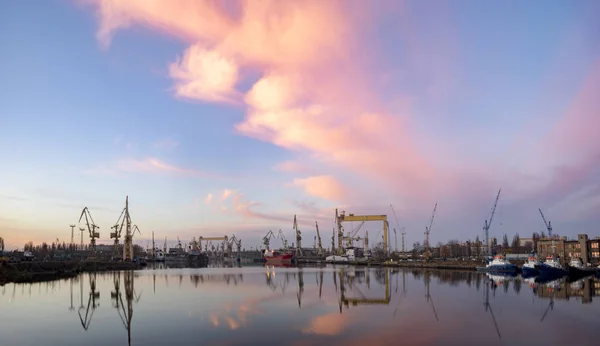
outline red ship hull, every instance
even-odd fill
[[[264,258],[267,262],[268,263],[290,263],[293,257],[293,254],[289,253],[282,253],[275,252],[271,253],[265,253]]]

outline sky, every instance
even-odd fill
[[[281,229],[291,244],[293,219],[297,215],[305,246],[313,246],[317,221],[325,247],[330,247],[335,208],[359,215],[386,214],[401,246],[401,228],[406,234],[406,248],[423,239],[434,205],[438,203],[430,243],[481,238],[498,190],[502,190],[489,236],[520,234],[522,238],[546,229],[537,208],[541,208],[557,234],[574,238],[579,232],[600,237],[600,96],[600,26],[598,1],[375,1],[244,1],[58,0],[40,2],[10,1],[0,2],[0,160],[0,233],[10,250],[30,241],[70,241],[72,223],[77,226],[83,207],[88,207],[105,243],[129,196],[131,219],[141,230],[133,242],[145,246],[154,232],[157,239],[190,241],[192,237],[236,235],[245,248],[258,246],[268,231]],[[381,240],[381,222],[365,223],[372,245]],[[359,226],[345,223],[346,231]]]

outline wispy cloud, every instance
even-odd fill
[[[170,164],[155,158],[141,159],[143,160],[133,159],[125,159],[116,161],[114,164],[97,166],[83,171],[84,174],[95,175],[116,175],[120,173],[137,173],[160,174],[172,174],[190,177],[206,177],[217,178],[222,177],[216,174],[194,169],[181,167]]]
[[[158,141],[154,144],[155,147],[161,149],[173,149],[177,148],[180,144],[180,142],[175,140],[171,138],[165,138]]]
[[[205,198],[204,201],[204,203],[208,205],[209,203],[210,205],[213,199],[213,195],[212,193],[208,193]]]

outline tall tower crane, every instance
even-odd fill
[[[554,238],[553,237],[552,233],[553,229],[551,225],[551,222],[546,220],[546,219],[541,209],[538,209],[544,222],[548,232],[550,238]]]
[[[296,215],[294,215],[293,227],[295,231],[296,237],[296,256],[302,256],[302,252],[301,241],[302,237],[301,236],[301,232],[298,226]]]
[[[431,229],[434,219],[437,207],[437,202],[434,207],[432,215],[428,227],[426,227],[425,236],[425,245],[424,243],[425,251],[425,257],[428,259],[431,255],[430,251],[429,238],[430,233]]]
[[[318,242],[317,247],[317,251],[318,255],[322,255],[323,253],[322,243],[320,235],[318,226],[318,222],[316,220],[315,222],[316,230]]]
[[[402,238],[402,251],[404,255],[405,253],[405,236],[406,232],[404,232],[404,227],[402,227],[402,234],[401,232]]]
[[[491,225],[492,221],[497,205],[501,191],[501,189],[499,189],[491,214],[489,221],[485,219],[483,230],[485,231],[485,235],[486,247],[487,251],[486,256],[490,257],[491,253],[491,245],[489,242],[489,229]]]
[[[541,210],[540,208],[539,211],[544,222],[547,228],[549,236],[552,240],[552,245],[553,253],[553,255],[555,251],[554,238],[552,232],[553,229],[552,228],[550,221],[547,221],[544,215]]]
[[[87,256],[90,258],[94,258],[96,253],[96,238],[99,238],[99,232],[96,232],[96,229],[99,228],[94,222],[88,207],[84,207],[78,222],[81,222],[81,219],[85,216],[86,225],[89,233],[90,241],[90,250],[89,248],[90,254]],[[91,220],[91,225],[90,223]]]

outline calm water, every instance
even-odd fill
[[[253,266],[240,268],[199,268],[168,269],[160,267],[133,272],[86,274],[74,279],[38,284],[10,284],[0,287],[0,346],[41,345],[168,345],[399,345],[598,345],[600,316],[600,282],[593,277],[576,283],[536,285],[520,279],[491,281],[485,274],[464,272],[370,268],[345,266],[290,268]]]

